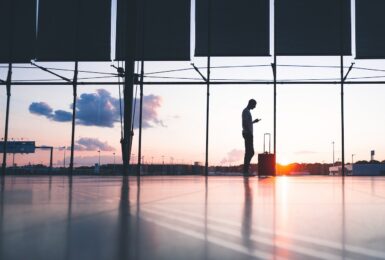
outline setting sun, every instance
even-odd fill
[[[284,157],[280,157],[278,161],[277,159],[277,164],[280,164],[282,166],[287,166],[291,163],[288,159]]]

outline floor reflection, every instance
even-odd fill
[[[3,248],[3,233],[4,235],[3,228],[4,208],[4,200],[5,190],[4,192],[5,186],[5,178],[3,174],[2,175],[0,178],[0,200],[0,259],[4,259]]]
[[[208,176],[205,176],[205,183],[204,181],[205,187],[204,208],[204,244],[203,249],[204,247],[203,254],[203,259],[207,260],[208,258],[208,249],[209,251],[208,244],[208,194],[209,196],[208,189]]]
[[[343,259],[345,259],[347,254],[346,249],[346,214],[345,195],[345,178],[342,178],[341,181],[341,223],[341,235],[342,253]]]
[[[130,237],[131,231],[130,226],[131,228],[130,221],[131,216],[130,211],[130,207],[129,176],[123,176],[122,181],[120,198],[118,218],[118,226],[117,230],[118,238],[117,237],[118,242],[117,259],[129,259],[129,245],[131,245]]]
[[[243,207],[242,228],[242,241],[245,247],[251,249],[253,244],[250,238],[252,233],[253,211],[253,194],[252,187],[250,183],[249,177],[244,177],[244,200]]]
[[[135,227],[135,238],[134,255],[134,259],[141,259],[141,247],[142,249],[141,241],[142,237],[141,230],[141,222],[140,218],[141,210],[140,212],[141,204],[141,193],[142,177],[138,175],[137,178],[137,183],[136,188],[137,186],[136,201],[136,220],[134,225]]]
[[[68,187],[68,195],[67,199],[68,203],[67,210],[66,232],[66,245],[63,256],[64,255],[66,260],[72,259],[71,255],[72,243],[71,235],[72,233],[72,203],[73,181],[73,177],[69,174],[67,183]]]
[[[49,176],[49,182],[48,193],[48,197],[49,203],[51,201],[51,197],[52,187],[52,175]]]
[[[385,259],[384,245],[385,193],[385,178],[348,178],[344,181],[337,178],[320,177],[270,178],[265,179],[236,177],[180,177],[161,176],[153,177],[70,177],[64,176],[26,177],[18,176],[5,179],[0,187],[0,259],[10,260],[29,259],[50,260],[91,259],[95,260],[152,259],[308,259]]]

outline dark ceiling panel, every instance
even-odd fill
[[[322,56],[335,55],[340,55],[342,48],[344,55],[351,55],[351,23],[350,0],[276,0],[275,20],[276,24],[276,55],[318,55]],[[342,15],[343,19],[341,20],[341,3],[342,5]],[[343,29],[341,34],[341,21]],[[343,39],[343,47],[340,40]]]
[[[356,58],[361,59],[385,59],[385,17],[384,13],[385,9],[385,0],[356,0]]]
[[[0,63],[29,63],[32,58],[33,60],[35,53],[36,29],[36,0],[0,0],[0,8],[1,12],[0,19],[0,30],[1,34],[0,41]]]
[[[107,61],[111,60],[110,56],[111,28],[111,0],[40,0],[39,13],[37,58],[41,61]]]
[[[269,0],[211,0],[210,24],[210,56],[270,56],[269,39],[269,16]],[[196,39],[195,56],[208,56],[208,4],[209,0],[196,0]]]
[[[136,60],[157,61],[167,61],[190,60],[190,0],[140,0],[137,9],[136,44]],[[117,34],[116,47],[116,60],[124,60],[127,46],[133,44],[125,44],[127,40],[133,39],[136,37],[126,37],[127,33],[125,29],[127,11],[125,5],[127,0],[118,0]]]

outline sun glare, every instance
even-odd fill
[[[287,166],[291,163],[290,162],[287,158],[282,157],[284,158],[279,158],[281,159],[277,160],[277,163],[281,165],[282,166]]]

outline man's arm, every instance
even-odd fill
[[[252,122],[255,123],[256,123],[262,120],[260,119],[256,119]]]

